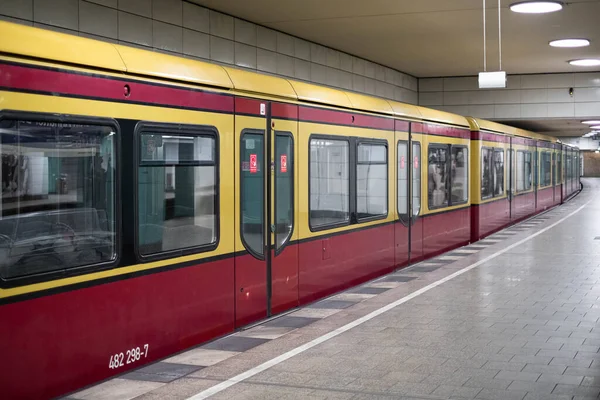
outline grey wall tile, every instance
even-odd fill
[[[548,96],[547,89],[525,89],[521,91],[521,103],[525,104],[530,103],[546,103],[548,100]]]
[[[9,22],[16,23],[28,26],[33,26],[33,22],[29,20],[25,20],[11,17],[0,14],[0,20]]]
[[[33,0],[2,0],[0,3],[0,14],[2,15],[28,20],[33,20]]]
[[[548,75],[521,75],[521,89],[544,89],[548,87],[547,79]]]
[[[600,110],[600,102],[592,102],[588,103],[575,103],[575,117],[591,117],[596,118],[598,115],[598,110]]]
[[[365,77],[361,75],[354,74],[352,77],[353,85],[352,89],[355,91],[360,92],[365,92]]]
[[[327,48],[323,46],[313,43],[312,42],[310,46],[311,50],[311,62],[323,65],[327,65],[328,53]]]
[[[477,77],[460,77],[456,78],[444,78],[444,91],[455,91],[474,90],[478,90],[478,81]]]
[[[365,60],[365,76],[369,78],[375,78],[376,76],[376,68],[374,63]]]
[[[152,46],[152,20],[150,19],[124,12],[119,12],[118,17],[119,30],[118,35],[119,40],[145,46]]]
[[[521,115],[520,110],[520,105],[516,104],[503,104],[501,105],[495,105],[494,110],[494,117],[497,118],[503,119],[520,118]]]
[[[390,68],[386,67],[384,68],[385,82],[392,84],[397,84],[397,72]]]
[[[182,27],[169,24],[154,20],[153,23],[153,47],[163,50],[181,53],[183,50],[183,29]]]
[[[235,64],[239,66],[247,68],[256,69],[257,67],[257,48],[246,44],[235,42]]]
[[[294,58],[294,74],[295,78],[303,80],[310,81],[310,76],[311,78],[310,71],[310,62],[296,58],[295,60]]]
[[[234,42],[223,38],[210,35],[210,56],[211,60],[212,60],[228,64],[234,64]]]
[[[292,36],[279,32],[278,31],[276,35],[277,39],[277,52],[283,54],[290,56],[294,56],[294,39]]]
[[[348,72],[352,72],[353,66],[353,57],[350,55],[345,53],[341,53],[340,56],[340,68],[345,71]]]
[[[259,71],[263,71],[271,73],[276,73],[277,69],[277,53],[267,50],[258,48],[257,51],[257,68]]]
[[[183,53],[187,55],[208,59],[210,58],[210,37],[208,34],[188,29],[183,29]]]
[[[203,7],[198,6],[184,1],[183,6],[183,26],[187,28],[202,32],[209,33],[210,31],[210,17],[209,10]]]
[[[574,87],[600,87],[600,72],[592,72],[590,73],[579,73],[575,74],[574,79]]]
[[[325,82],[328,86],[339,87],[340,85],[340,78],[339,73],[342,72],[338,69],[330,67],[326,67],[326,82]]]
[[[376,91],[376,80],[371,78],[365,78],[364,92],[368,94],[370,94],[374,95]]]
[[[352,71],[354,74],[361,75],[365,76],[365,60],[362,59],[357,57],[353,57],[353,61],[352,59],[353,65]]]
[[[566,103],[575,101],[575,96],[570,96],[568,88],[562,88],[560,89],[548,89],[547,93],[548,99],[548,103]]]
[[[423,79],[419,79],[419,86],[420,92],[424,92],[443,91],[443,78],[425,78]]]
[[[548,118],[573,118],[575,115],[575,104],[571,102],[572,103],[556,103],[548,104]]]
[[[526,118],[546,118],[548,113],[548,104],[521,104],[521,117]]]
[[[588,88],[578,88],[574,89],[574,97],[576,102],[600,102],[600,87],[590,87]],[[600,109],[599,112],[600,114]]]
[[[444,93],[442,92],[424,92],[419,94],[419,105],[431,106],[432,105],[443,105],[444,103]]]
[[[58,26],[48,25],[40,23],[35,22],[34,21],[33,26],[38,28],[45,29],[56,32],[74,35],[76,36],[78,32],[77,31],[64,28]]]
[[[79,10],[79,31],[114,39],[118,39],[118,14],[117,10],[85,1],[80,1]]]
[[[327,81],[327,72],[328,68],[326,66],[319,64],[315,63],[311,63],[311,81],[316,83],[325,84]]]
[[[493,98],[494,104],[516,104],[520,103],[520,90],[494,90],[493,93]]]
[[[182,15],[183,5],[181,0],[152,0],[152,13],[153,19],[164,22],[172,24],[182,26]]]
[[[298,38],[294,38],[294,54],[296,58],[299,58],[308,61],[310,61],[310,43],[304,40]]]
[[[210,31],[211,35],[218,36],[225,39],[234,40],[234,24],[233,17],[211,10],[209,10],[210,16]]]
[[[385,81],[385,67],[381,66],[383,65],[375,64],[375,79],[379,80],[380,81]]]
[[[276,73],[283,76],[294,77],[294,58],[281,53],[277,53],[276,60],[277,64]]]
[[[353,74],[349,72],[344,71],[340,71],[339,78],[339,86],[344,89],[351,90],[352,90],[353,86]]]
[[[52,1],[42,0],[34,0],[34,22],[60,27],[72,30],[79,30],[79,0],[56,0]]]
[[[272,51],[276,51],[277,47],[277,41],[276,32],[270,29],[261,26],[257,26],[257,46],[260,48]]]
[[[257,44],[257,28],[255,24],[242,20],[236,18],[234,21],[234,31],[235,41],[249,45],[256,46]]]
[[[152,0],[118,0],[118,8],[123,11],[150,18],[152,17]]]
[[[340,69],[340,51],[339,53],[336,49],[327,48],[327,61],[326,65],[329,67],[333,68]]]
[[[551,74],[547,76],[547,84],[548,88],[568,88],[573,87],[574,81],[574,74],[569,73],[567,74]]]
[[[113,8],[118,8],[118,0],[86,0],[86,1]]]

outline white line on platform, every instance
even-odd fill
[[[446,277],[428,285],[404,297],[374,311],[360,318],[285,353],[246,371],[188,398],[187,400],[202,400],[221,392],[232,386],[243,381],[320,344],[362,324],[420,295],[477,267],[553,228],[580,211],[592,201],[590,200],[582,206],[553,224],[507,247]]]

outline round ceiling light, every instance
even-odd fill
[[[563,7],[562,3],[557,1],[526,1],[524,2],[513,3],[510,7],[511,11],[519,13],[537,14],[542,13],[548,13],[558,11],[562,9]]]
[[[549,42],[549,45],[553,47],[568,48],[589,46],[590,45],[590,41],[586,39],[559,39],[561,40],[556,40]]]
[[[594,130],[600,130],[600,125],[596,126],[591,126],[590,128]]]
[[[590,67],[593,66],[600,66],[600,59],[579,59],[577,60],[573,60],[569,61],[570,64],[576,66]]]
[[[585,120],[587,121],[582,121],[583,124],[590,125],[596,125],[596,124],[600,125],[600,120]]]

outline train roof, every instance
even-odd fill
[[[102,70],[205,86],[232,91],[278,98],[289,101],[298,101],[375,113],[391,116],[442,123],[477,130],[482,129],[505,134],[527,137],[556,142],[556,139],[478,118],[466,117],[446,112],[357,93],[269,75],[151,51],[115,44],[7,22],[0,21],[0,36],[12,39],[0,41],[0,52],[34,59]]]

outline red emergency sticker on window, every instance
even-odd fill
[[[250,173],[256,173],[257,171],[257,155],[255,154],[250,154]]]
[[[282,173],[286,173],[287,171],[287,155],[283,154],[280,157],[280,172]]]

